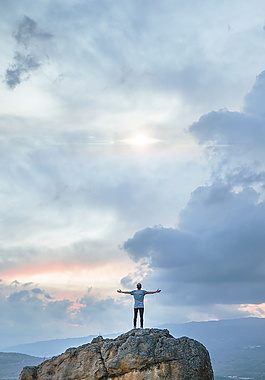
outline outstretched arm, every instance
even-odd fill
[[[146,294],[153,294],[161,292],[161,291],[162,290],[158,289],[155,291],[151,291]]]
[[[129,291],[123,291],[120,289],[117,290],[118,293],[131,294],[131,292]]]

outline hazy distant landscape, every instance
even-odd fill
[[[216,377],[219,376],[234,376],[257,379],[265,379],[265,320],[261,318],[241,318],[243,319],[226,320],[203,322],[194,322],[183,324],[167,324],[160,327],[168,328],[172,335],[177,336],[186,335],[199,341],[205,345],[210,353],[212,363]]]
[[[12,353],[0,352],[0,380],[10,380],[17,379],[19,374],[24,366],[31,366],[40,364],[44,359],[45,358],[40,358],[27,355],[19,353]]]
[[[244,318],[240,319],[202,322],[194,322],[182,324],[167,324],[157,327],[162,328],[167,328],[174,337],[187,336],[197,340],[204,344],[210,353],[211,359],[215,374],[215,379],[219,380],[232,377],[235,379],[253,379],[258,380],[265,379],[265,320],[260,318]],[[90,336],[77,338],[59,339],[20,345],[6,348],[2,350],[10,353],[1,353],[0,358],[0,380],[7,379],[16,379],[22,368],[27,365],[37,365],[46,358],[58,355],[70,347],[76,347],[91,341],[95,335],[88,335]],[[120,334],[118,333],[103,336],[113,338]]]

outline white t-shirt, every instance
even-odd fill
[[[144,308],[144,296],[149,292],[145,290],[138,290],[138,289],[130,292],[130,294],[134,296],[135,303],[134,304],[134,308]]]

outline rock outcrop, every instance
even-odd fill
[[[25,367],[20,375],[19,380],[106,380],[110,379],[119,380],[167,380],[171,379],[176,380],[214,380],[213,373],[209,355],[207,350],[203,345],[196,341],[187,337],[175,338],[169,334],[168,330],[154,329],[134,329],[119,336],[115,339],[104,339],[101,337],[94,338],[91,343],[75,348],[71,348],[61,355],[46,361],[35,367]]]

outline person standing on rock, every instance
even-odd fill
[[[160,288],[155,291],[150,291],[142,290],[142,284],[138,283],[136,287],[137,287],[137,289],[132,291],[123,291],[120,289],[116,291],[119,293],[129,294],[134,296],[134,314],[133,325],[135,329],[137,325],[137,318],[138,312],[139,310],[140,318],[140,324],[141,328],[143,328],[143,324],[144,306],[144,296],[147,294],[153,294],[161,292]]]

